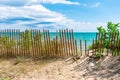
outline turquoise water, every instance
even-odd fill
[[[74,39],[77,40],[77,44],[79,47],[80,43],[80,40],[82,40],[82,46],[84,46],[85,40],[87,41],[87,45],[91,45],[92,44],[92,40],[95,39],[96,35],[96,33],[94,32],[74,32]],[[51,37],[51,38],[55,38],[56,34],[54,33],[50,33]]]
[[[77,43],[78,47],[81,39],[82,43],[82,45],[83,47],[86,39],[87,45],[87,46],[92,44],[93,39],[95,39],[96,35],[96,33],[74,33],[74,37],[77,41]]]
[[[74,39],[77,40],[77,44],[79,47],[80,43],[80,40],[82,40],[82,47],[84,45],[85,39],[87,41],[87,45],[91,45],[92,44],[92,40],[95,39],[96,33],[94,32],[74,32]],[[8,32],[6,33],[0,33],[2,36],[8,35],[9,36],[13,35],[17,37],[21,34],[19,33],[17,33],[13,34]],[[51,32],[50,35],[51,39],[55,38],[56,34],[55,32]],[[58,33],[58,35],[59,35],[59,34]]]

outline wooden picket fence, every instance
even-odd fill
[[[85,39],[84,44],[83,46],[82,44],[82,40],[79,41],[80,45],[77,45],[78,42],[74,39],[74,34],[72,29],[70,30],[66,29],[64,30],[60,30],[56,31],[56,34],[54,38],[51,38],[51,36],[49,30],[45,30],[41,31],[36,29],[34,30],[26,30],[23,32],[19,31],[21,30],[11,29],[6,29],[4,30],[0,30],[0,57],[8,57],[8,58],[20,56],[24,57],[39,58],[41,59],[46,58],[51,58],[55,57],[57,58],[62,57],[75,56],[79,55],[80,56],[87,56],[91,54],[95,54],[98,52],[102,54],[102,53],[106,53],[108,56],[108,53],[112,53],[112,55],[115,51],[115,54],[119,54],[120,48],[120,43],[119,34],[109,34],[109,36],[106,32],[105,34],[96,33],[96,39],[92,41],[91,49],[88,48],[87,42]],[[105,42],[104,42],[106,37],[108,37],[108,41],[106,47],[105,49]]]
[[[76,40],[74,40],[73,30],[67,30],[69,29],[56,31],[56,32],[55,38],[51,39],[50,33],[49,30],[43,30],[42,32],[39,30],[27,30],[23,32],[20,32],[20,30],[12,29],[12,30],[7,29],[5,30],[0,30],[0,56],[3,57],[3,56],[8,57],[14,57],[21,56],[25,57],[40,58],[58,57],[63,57],[77,55],[77,45]]]
[[[93,52],[92,50],[93,54],[94,54],[99,52],[100,54],[104,53],[104,55],[106,55],[110,54],[114,56],[119,56],[120,54],[120,34],[118,33],[96,33],[96,38],[97,39],[93,40],[92,47]]]

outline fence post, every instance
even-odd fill
[[[87,56],[87,48],[86,39],[85,42],[85,56]]]
[[[112,57],[113,55],[113,45],[114,37],[114,33],[112,33],[112,38],[111,43],[112,53]]]
[[[62,51],[62,46],[61,35],[61,30],[59,30],[59,36],[60,34],[59,41],[60,41],[59,45],[59,49],[60,55],[59,55],[61,58],[62,54],[61,56],[62,52],[61,49]]]
[[[75,39],[75,55],[78,55],[77,50],[77,41]]]
[[[94,53],[94,40],[93,38],[92,45],[92,56]]]
[[[19,47],[18,42],[18,36],[19,38],[18,33],[18,28],[16,31],[16,52],[18,57],[18,45]]]
[[[66,29],[66,31],[67,43],[66,42],[67,46],[67,55],[68,57],[70,52],[69,41],[69,36],[68,29]]]
[[[55,41],[56,45],[55,43],[56,47],[55,45],[56,53],[55,51],[56,55],[54,56],[59,57],[59,50],[58,37],[58,31],[56,31],[56,37]]]
[[[119,41],[118,46],[118,53],[120,56],[120,39],[117,41]]]
[[[80,56],[82,56],[82,41],[80,39]]]
[[[9,48],[10,48],[9,39],[9,29],[7,29],[6,32],[6,36],[8,37],[7,44],[7,49],[8,59],[10,57]]]
[[[117,34],[117,40],[116,44],[117,48],[117,53],[119,56],[119,47],[118,49],[119,43],[119,31]]]
[[[65,56],[65,44],[64,35],[64,31],[62,29],[62,56]]]
[[[0,50],[1,48],[0,53],[0,59],[2,56],[2,40],[1,29],[0,31]]]
[[[72,36],[71,34],[72,42],[72,51],[73,55],[75,55],[74,52],[75,54],[74,45],[75,45],[74,40],[74,36],[73,29],[71,30],[72,32]]]
[[[100,45],[97,45],[98,43],[98,33],[96,33],[96,38],[95,43],[97,43],[95,45],[95,53],[96,55],[97,49],[99,47],[96,47]]]

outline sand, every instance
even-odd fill
[[[88,57],[80,59],[76,61],[70,60],[69,61],[65,59],[57,59],[45,61],[43,62],[39,61],[25,60],[22,61],[17,64],[13,64],[15,63],[15,59],[9,60],[1,60],[0,63],[0,80],[120,80],[120,62],[119,57],[115,57],[107,56],[107,57],[100,59],[102,60],[97,61],[98,64],[95,64],[97,62],[95,61]]]

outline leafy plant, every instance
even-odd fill
[[[6,77],[4,78],[0,78],[0,80],[10,80],[10,79]]]
[[[99,52],[95,53],[97,54],[94,54],[95,59],[96,58],[99,58],[103,55]]]
[[[91,45],[89,45],[88,48],[90,50],[92,50],[93,49]]]
[[[4,48],[11,49],[15,46],[15,40],[14,39],[10,40],[8,36],[5,36],[0,38],[0,43]]]
[[[102,33],[106,33],[106,30],[101,26],[99,27],[97,27],[98,32],[104,34]]]
[[[21,35],[21,41],[20,42],[22,50],[23,49],[25,49],[28,50],[26,49],[30,50],[32,46],[32,35],[30,31],[29,30],[25,30],[25,32],[22,32]]]
[[[113,56],[119,56],[120,54],[118,50],[117,49],[113,51]]]
[[[118,46],[114,45],[117,44],[116,36],[114,35],[119,34],[119,28],[118,30],[119,26],[120,28],[119,23],[115,23],[109,22],[107,24],[107,28],[106,30],[103,26],[97,27],[98,32],[100,37],[97,42],[95,42],[94,46],[97,48],[108,48],[106,49],[110,48],[108,49],[112,50],[117,49]],[[111,45],[108,43],[111,42]],[[119,37],[118,36],[118,38],[119,38]],[[114,40],[113,41],[113,39],[114,39]],[[109,42],[109,40],[110,40],[110,41]],[[120,45],[119,44],[119,46],[120,46]],[[101,47],[99,47],[99,46],[100,46]],[[114,49],[113,48],[114,46]]]
[[[118,33],[119,31],[118,27],[119,29],[119,23],[116,24],[111,22],[108,22],[107,25],[107,30],[104,30],[106,29],[102,27],[104,26],[97,27],[99,33],[105,34],[103,33],[110,33],[108,34],[113,33]]]
[[[22,58],[18,57],[17,57],[15,62],[14,65],[15,65],[19,64],[22,60]]]

